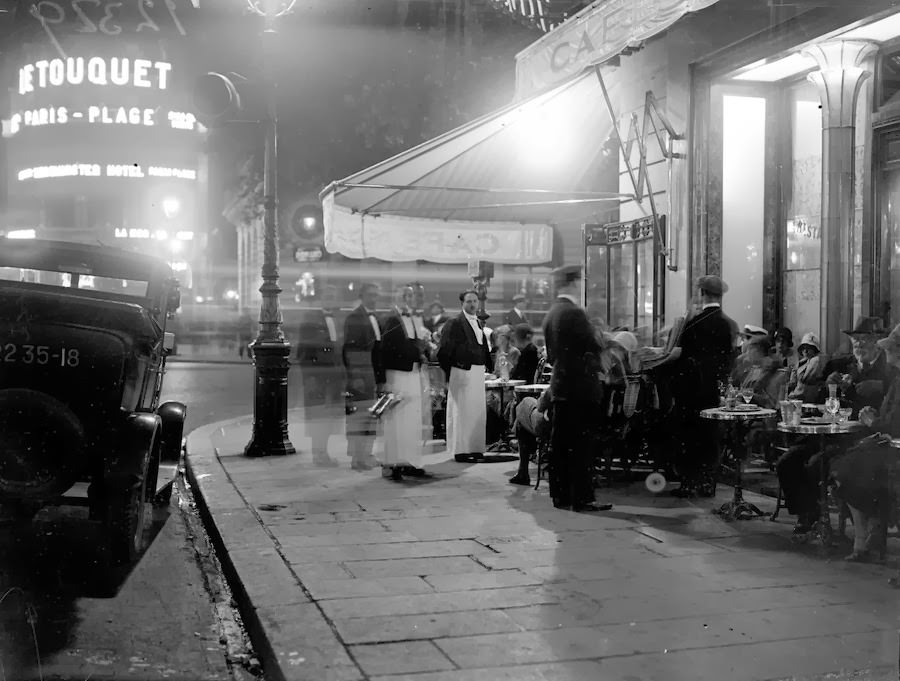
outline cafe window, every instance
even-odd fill
[[[587,315],[596,323],[603,323],[609,328],[626,328],[635,333],[641,343],[653,343],[663,321],[665,268],[661,245],[664,241],[665,227],[665,216],[660,216],[658,232],[654,227],[654,220],[650,217],[628,222],[584,226],[585,248],[585,299]]]

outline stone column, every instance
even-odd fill
[[[821,283],[820,287],[821,331],[823,349],[829,353],[837,352],[845,343],[844,329],[853,328],[853,249],[855,116],[859,92],[865,79],[872,75],[865,61],[878,50],[878,44],[869,41],[835,40],[814,45],[802,52],[815,60],[819,69],[807,77],[817,87],[822,105],[823,115],[821,243]]]

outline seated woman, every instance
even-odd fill
[[[883,558],[886,550],[886,533],[891,513],[891,505],[888,468],[900,464],[900,451],[890,445],[890,438],[900,437],[900,375],[897,375],[878,410],[863,406],[858,419],[874,433],[832,461],[831,476],[837,485],[837,494],[849,506],[854,526],[854,549],[845,560],[856,562],[867,562],[876,558]],[[900,323],[887,337],[878,341],[890,364],[900,369]]]
[[[769,356],[771,344],[767,336],[751,336],[745,343],[745,357],[743,370],[733,376],[733,381],[736,386],[742,389],[750,388],[753,392],[752,403],[764,408],[776,408],[778,404],[779,387],[784,381],[783,373],[779,370],[779,365]]]
[[[823,373],[825,358],[821,353],[820,347],[816,335],[810,332],[803,336],[797,350],[799,359],[796,367],[791,370],[787,388],[787,399],[800,399],[805,402],[818,402],[821,393],[824,388],[824,377]]]

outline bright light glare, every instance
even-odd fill
[[[33,229],[24,229],[22,230],[13,230],[7,233],[7,239],[36,239],[36,231]]]
[[[163,211],[166,217],[171,219],[180,213],[181,203],[177,197],[166,197],[162,202]]]
[[[240,299],[237,292],[233,290],[227,290],[224,295],[224,298],[231,301]]]
[[[195,302],[199,304],[202,304],[204,301],[204,297],[202,296],[196,296],[195,298]]]
[[[168,241],[170,250],[174,253],[180,253],[183,249],[183,242],[177,239],[173,239]]]
[[[775,82],[817,67],[816,61],[811,57],[805,56],[799,53],[795,53],[781,59],[768,63],[762,61],[754,63],[747,70],[732,78],[736,80]]]
[[[303,226],[309,230],[313,229],[316,225],[317,221],[314,216],[305,216],[303,219]]]
[[[572,146],[576,136],[571,124],[571,117],[559,103],[551,100],[539,107],[523,107],[521,115],[514,123],[522,160],[528,164],[552,167],[571,158]]]
[[[867,25],[863,26],[840,35],[840,38],[844,40],[851,39],[861,39],[879,41],[886,41],[891,39],[900,35],[900,13],[896,13],[885,18]]]

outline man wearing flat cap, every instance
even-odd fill
[[[889,363],[878,341],[889,334],[878,317],[860,317],[853,329],[843,332],[850,337],[852,353],[835,356],[825,366],[826,384],[837,385],[841,404],[852,408],[851,419],[856,419],[860,411],[868,407],[878,409],[891,385],[897,378],[898,370]],[[818,444],[814,439],[809,438],[796,443],[776,462],[776,469],[788,511],[799,516],[794,532],[800,534],[810,531],[819,516],[818,487],[820,476],[820,459]],[[854,437],[830,437],[832,444],[826,452],[826,461],[836,454],[844,451]]]
[[[581,267],[570,266],[553,270],[557,296],[543,323],[548,363],[552,365],[550,388],[552,409],[551,452],[549,483],[551,497],[556,508],[585,512],[611,509],[611,505],[595,503],[593,480],[593,437],[599,425],[603,392],[599,374],[602,349],[593,326],[579,303]]]
[[[734,361],[734,350],[737,325],[721,309],[723,296],[729,288],[719,276],[707,275],[699,278],[697,284],[700,300],[700,310],[686,321],[672,354],[675,361],[672,384],[675,402],[675,415],[679,432],[678,469],[682,485],[671,493],[680,497],[711,496],[715,495],[715,469],[718,457],[715,426],[700,418],[700,410],[719,405],[719,382],[727,380]]]
[[[527,324],[528,322],[525,312],[526,300],[525,294],[518,293],[513,296],[513,308],[504,314],[503,323],[513,328],[521,324]]]

